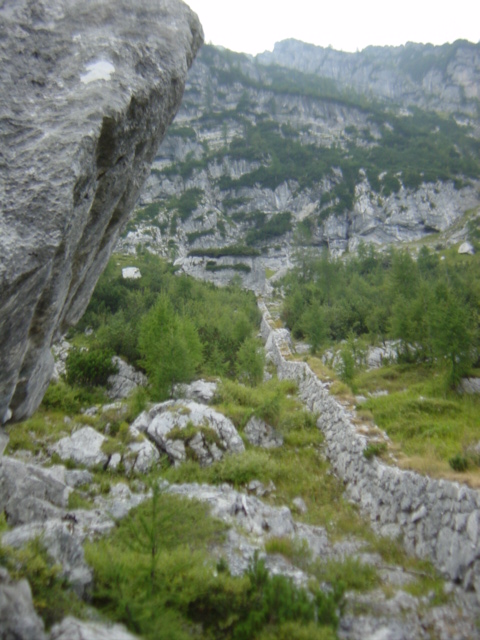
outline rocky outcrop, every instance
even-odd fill
[[[388,465],[375,457],[368,459],[363,453],[368,443],[367,437],[358,432],[351,416],[329,393],[328,386],[319,380],[306,363],[288,360],[289,350],[284,331],[277,333],[271,326],[268,311],[263,307],[262,335],[265,341],[268,358],[275,364],[279,378],[296,380],[300,396],[310,410],[319,413],[317,425],[324,432],[327,453],[333,468],[345,483],[348,495],[370,518],[374,527],[380,534],[393,537],[402,536],[407,550],[422,558],[429,558],[444,575],[463,586],[467,590],[474,591],[480,602],[480,492],[454,482],[434,479]]]
[[[226,453],[242,453],[245,448],[242,440],[230,419],[218,412],[202,404],[191,401],[168,401],[154,406],[148,411],[142,413],[132,425],[131,429],[145,433],[150,440],[154,442],[159,449],[165,453],[173,464],[178,465],[189,459],[194,459],[202,466],[206,466],[216,461],[221,460]]]
[[[252,416],[246,425],[244,431],[245,436],[250,443],[255,446],[259,446],[267,449],[279,447],[283,445],[283,439],[282,435],[274,430],[272,426],[256,416]]]
[[[112,361],[117,368],[117,373],[109,377],[107,382],[108,386],[108,397],[114,400],[127,398],[134,390],[140,386],[146,387],[147,383],[147,378],[143,373],[136,371],[133,367],[117,356],[113,356]]]
[[[33,606],[31,590],[27,581],[23,580],[16,582],[12,580],[4,568],[0,566],[0,618],[1,624],[0,637],[5,639],[34,640],[46,640],[43,622],[36,613]]]
[[[95,284],[134,205],[160,143],[180,104],[186,73],[202,41],[202,29],[196,16],[180,0],[139,0],[133,4],[125,0],[40,0],[34,3],[23,0],[6,0],[0,7],[0,81],[2,85],[0,159],[0,296],[2,313],[0,319],[0,422],[11,416],[16,421],[30,414],[39,405],[54,366],[50,350],[53,339],[81,317]]]
[[[131,634],[121,625],[111,625],[103,623],[81,621],[69,616],[60,623],[54,626],[50,632],[49,640],[134,640],[138,637]]]
[[[439,108],[454,112],[475,113],[475,100],[480,98],[480,45],[460,40],[454,43],[441,46],[425,45],[410,42],[399,47],[368,47],[359,52],[349,53],[304,43],[294,39],[288,39],[275,44],[273,52],[265,52],[257,56],[257,60],[263,64],[277,64],[334,80],[357,91],[406,104],[414,104]]]
[[[289,41],[276,46],[274,53],[254,58],[206,46],[196,60],[189,77],[184,100],[176,122],[161,148],[138,203],[138,215],[127,227],[118,244],[120,251],[134,254],[139,246],[173,260],[181,271],[223,286],[240,277],[244,286],[262,295],[266,289],[265,270],[276,272],[292,264],[298,247],[328,248],[334,255],[356,250],[361,242],[379,245],[420,240],[433,233],[453,229],[452,245],[467,239],[466,219],[479,206],[480,168],[447,170],[448,158],[433,170],[433,158],[462,157],[476,164],[475,140],[480,134],[476,105],[480,74],[479,45],[416,46],[370,49],[360,54],[346,54]],[[429,140],[424,149],[434,149],[431,157],[414,150],[404,153],[409,143],[418,144],[419,139]],[[212,250],[234,246],[238,249],[247,245],[253,252],[220,256]],[[426,71],[424,81],[413,78],[416,68]],[[447,90],[441,77],[444,72],[450,86]],[[438,78],[435,68],[445,65]],[[445,112],[454,110],[455,115],[445,118]]]

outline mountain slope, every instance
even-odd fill
[[[156,160],[134,220],[128,225],[120,247],[133,252],[137,244],[149,245],[154,251],[181,259],[182,266],[191,273],[228,281],[235,273],[241,273],[247,286],[262,289],[264,267],[276,270],[289,264],[294,246],[323,246],[338,254],[356,248],[361,241],[379,244],[420,239],[433,232],[443,231],[479,204],[480,150],[476,80],[479,73],[479,46],[462,43],[437,48],[410,45],[401,49],[368,49],[360,54],[343,54],[288,41],[277,46],[273,54],[251,57],[208,46],[204,47],[189,77],[182,108]],[[436,79],[442,65],[450,86],[449,95],[438,94]],[[247,247],[226,258],[205,249],[233,246]],[[395,92],[377,78],[387,76]]]

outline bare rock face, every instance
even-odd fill
[[[32,596],[29,584],[25,579],[15,583],[11,578],[3,567],[0,570],[0,618],[1,622],[0,637],[5,639],[12,638],[18,638],[22,640],[46,640],[43,622],[36,613],[33,605]]]
[[[98,278],[133,207],[159,145],[181,102],[186,74],[204,37],[197,16],[179,0],[35,0],[4,0],[0,8],[0,214],[0,423],[11,416],[17,421],[33,412],[41,400],[52,372],[51,342],[81,317]]]

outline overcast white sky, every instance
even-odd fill
[[[438,44],[454,41],[461,38],[476,43],[480,40],[480,0],[405,0],[394,2],[382,0],[281,0],[185,0],[199,16],[204,28],[206,42],[221,45],[232,50],[254,54],[272,49],[275,42],[288,38],[295,38],[303,41],[346,51],[360,50],[369,45],[401,45],[408,41]]]

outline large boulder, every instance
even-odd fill
[[[178,465],[190,458],[197,460],[201,466],[206,466],[222,458],[225,453],[242,453],[245,449],[243,442],[231,420],[207,406],[193,401],[168,401],[154,406],[150,411],[142,413],[132,425],[132,429],[144,432],[156,444],[158,448],[166,453],[172,463]]]
[[[52,446],[52,451],[58,454],[62,460],[71,460],[76,464],[91,467],[98,465],[106,466],[109,460],[108,455],[103,451],[102,446],[104,445],[106,438],[92,427],[84,426],[76,431],[70,436],[64,437]]]
[[[179,0],[4,0],[0,6],[0,84],[2,88],[0,140],[0,331],[0,424],[11,417],[17,421],[31,414],[40,403],[53,371],[52,342],[81,317],[99,276],[105,266],[149,172],[158,147],[181,102],[187,71],[204,37],[197,16]]]

